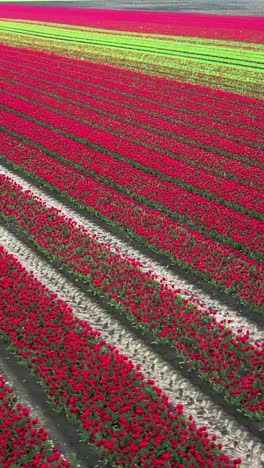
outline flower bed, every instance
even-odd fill
[[[155,33],[151,37],[143,33],[131,34],[121,33],[117,31],[105,32],[101,30],[80,28],[65,27],[36,22],[8,21],[0,20],[1,41],[5,44],[35,49],[46,50],[61,55],[106,64],[116,67],[134,71],[139,69],[143,73],[171,79],[175,82],[183,81],[212,88],[216,88],[255,97],[257,101],[263,92],[263,86],[261,72],[263,68],[263,62],[261,56],[261,46],[252,47],[248,51],[248,44],[237,44],[221,41],[209,41],[193,36],[190,41],[183,41],[181,37],[165,38]],[[87,13],[91,15],[91,9]]]
[[[200,299],[186,295],[137,261],[104,243],[75,221],[37,197],[21,181],[22,187],[9,177],[0,174],[0,218],[6,243],[10,246],[9,230],[30,248],[22,250],[22,264],[26,254],[37,261],[37,252],[89,296],[95,295],[107,310],[115,327],[120,321],[138,332],[145,341],[151,340],[160,353],[166,350],[177,368],[215,399],[244,427],[248,449],[244,461],[258,466],[248,434],[260,436],[264,413],[264,342],[253,341],[255,325],[242,329],[239,316],[242,312],[258,322],[257,333],[263,316],[264,290],[264,244],[263,113],[264,71],[263,18],[162,13],[3,5],[0,21],[0,162],[33,183],[62,200],[61,206],[73,205],[95,224],[103,225],[104,238],[108,238],[109,232],[131,241],[147,255],[165,264],[196,282],[221,299],[221,291],[227,295],[238,325],[227,319],[229,310],[208,311]],[[72,310],[0,246],[0,335],[22,364],[29,366],[55,406],[77,424],[84,442],[94,444],[100,457],[108,463],[132,468],[163,467],[236,467],[241,460],[230,460],[205,426],[198,428],[192,417],[187,418],[181,402],[173,409],[168,398],[151,380],[146,380],[137,366],[102,339],[87,323],[74,318]],[[61,456],[55,449],[50,462],[61,463]]]
[[[164,185],[170,196],[171,201],[173,197],[173,189],[177,191],[178,187],[171,183],[162,180],[164,174],[179,183],[195,192],[207,195],[211,199],[216,200],[236,210],[241,211],[258,218],[263,219],[264,206],[263,201],[263,190],[243,184],[236,180],[232,180],[209,172],[200,167],[195,168],[184,161],[177,161],[177,169],[173,171],[163,155],[153,149],[147,151],[134,143],[121,138],[128,133],[137,140],[154,141],[161,138],[164,151],[168,150],[171,146],[170,139],[167,135],[162,137],[143,129],[124,122],[117,122],[106,115],[101,115],[91,111],[80,109],[73,105],[62,101],[57,102],[55,97],[49,98],[38,93],[39,105],[22,99],[23,92],[30,96],[32,91],[27,89],[20,92],[20,87],[16,85],[9,85],[5,83],[5,88],[12,87],[18,91],[16,96],[6,93],[1,93],[1,106],[6,105],[8,113],[14,115],[7,124],[8,128],[16,126],[17,115],[23,118],[24,126],[23,134],[27,133],[27,126],[33,132],[31,121],[39,125],[39,131],[43,132],[42,127],[54,130],[55,134],[53,138],[56,142],[59,154],[61,145],[60,141],[69,138],[72,152],[75,152],[76,140],[84,143],[87,152],[87,146],[97,145],[103,156],[109,152],[120,153],[120,159],[125,157],[129,162],[135,160],[141,167],[150,166],[160,176],[158,180],[162,198],[162,186]],[[67,112],[72,112],[72,108],[76,108],[74,113],[80,117],[87,115],[88,124],[67,116]],[[52,102],[55,109],[58,104],[60,115],[52,110]],[[100,130],[95,123],[104,125],[107,130]],[[250,148],[255,154],[262,151],[257,148]],[[92,120],[95,125],[89,125],[89,115],[93,116]],[[119,128],[115,135],[107,132]],[[50,109],[45,107],[47,103],[51,104]],[[115,141],[118,135],[118,147]],[[35,130],[35,139],[38,132]],[[153,178],[149,173],[148,178]],[[99,147],[102,140],[102,148]]]
[[[39,425],[38,419],[30,417],[30,410],[19,403],[11,387],[6,382],[4,378],[0,374],[0,464],[2,468],[13,468],[17,467],[22,468],[57,468],[70,467],[70,463],[65,460],[55,447],[51,448],[51,445],[48,439],[48,435],[45,429]],[[5,263],[7,258],[1,249],[0,253],[1,259]],[[0,289],[2,294],[3,284],[2,275],[0,272]]]
[[[255,147],[262,144],[262,137],[255,128],[262,127],[258,117],[258,109],[255,109],[254,128],[252,128],[252,117],[248,116],[248,113],[252,114],[252,110],[243,105],[238,99],[237,107],[226,101],[230,104],[229,112],[220,109],[218,99],[207,95],[201,96],[199,102],[196,94],[177,89],[177,95],[169,88],[162,88],[162,83],[158,85],[147,80],[140,82],[131,75],[127,77],[117,70],[109,68],[108,72],[104,67],[88,63],[83,64],[72,59],[72,63],[63,62],[63,74],[60,67],[56,66],[53,56],[47,56],[39,52],[35,53],[35,59],[37,63],[32,66],[32,56],[20,49],[11,50],[3,47],[0,54],[0,62],[3,69],[3,77],[20,78],[15,74],[23,74],[25,79],[24,84],[35,87],[38,79],[37,88],[51,92],[56,92],[62,96],[78,101],[89,106],[91,96],[97,98],[96,104],[108,102],[118,103],[121,108],[131,109],[136,108],[151,115],[158,115],[169,121],[183,123],[188,126],[193,126],[207,130],[211,133],[222,134],[229,136],[231,140],[239,140],[247,142]],[[236,159],[247,159],[247,155],[238,154]],[[118,78],[118,83],[110,81],[112,76]],[[237,115],[238,108],[243,111],[243,115]],[[143,83],[148,85],[148,89],[143,88]],[[183,155],[189,158],[188,151]],[[87,71],[91,72],[88,80]],[[256,153],[253,158],[253,161],[257,159]],[[219,159],[225,161],[224,155]],[[246,136],[244,131],[245,127],[247,131]],[[205,154],[211,154],[207,150]],[[233,170],[227,166],[227,170]]]
[[[175,117],[175,111],[186,118],[185,112],[189,112],[190,118],[194,115],[202,115],[201,123],[208,122],[213,119],[229,124],[219,128],[225,132],[238,132],[239,126],[245,126],[249,132],[247,138],[254,132],[254,137],[262,142],[261,136],[252,129],[252,115],[254,119],[254,128],[260,130],[262,126],[262,108],[258,107],[259,103],[240,95],[229,93],[178,82],[176,85],[165,79],[154,78],[150,75],[145,75],[123,69],[117,69],[106,65],[76,60],[65,57],[47,54],[46,52],[10,47],[3,44],[0,53],[1,64],[4,68],[19,70],[26,74],[30,72],[30,77],[47,78],[49,82],[53,82],[52,75],[56,74],[59,78],[59,84],[72,87],[73,83],[76,91],[83,92],[89,91],[90,86],[101,86],[108,91],[120,93],[125,103],[129,102],[129,97],[142,99],[146,106],[149,102],[155,111],[157,105],[163,110],[159,113],[168,113],[168,116]],[[214,123],[214,130],[218,128],[218,124]],[[31,61],[34,56],[34,67]],[[25,67],[30,68],[26,72]],[[39,72],[41,68],[41,77]],[[245,137],[244,133],[240,135]]]
[[[118,11],[103,9],[89,9],[89,16],[83,14],[83,11],[78,8],[69,8],[47,6],[45,8],[28,5],[13,5],[7,4],[2,6],[1,17],[12,18],[20,18],[37,21],[57,22],[67,24],[83,25],[98,28],[114,29],[128,31],[138,31],[142,32],[175,35],[192,36],[210,38],[217,38],[238,41],[246,41],[254,43],[263,43],[264,39],[263,28],[263,18],[255,16],[238,16],[216,15],[212,22],[212,15],[208,14],[184,14],[175,12],[131,11]]]
[[[216,444],[214,436],[209,437],[205,426],[197,427],[191,416],[185,417],[182,403],[172,408],[166,395],[150,380],[144,380],[142,373],[130,360],[100,338],[100,334],[92,329],[87,323],[74,318],[71,309],[34,278],[32,273],[28,273],[15,258],[0,247],[0,254],[2,269],[0,288],[3,293],[1,297],[0,332],[20,361],[27,364],[48,394],[52,402],[72,420],[81,427],[82,440],[93,442],[101,456],[119,466],[143,467],[160,466],[183,467],[188,462],[189,466],[197,466],[203,464],[207,466],[234,467],[242,461],[238,459],[231,461],[221,450],[221,444]]]
[[[263,239],[263,233],[262,222],[234,209],[226,200],[226,207],[219,200],[211,200],[202,194],[197,193],[162,179],[156,175],[144,172],[141,168],[146,169],[142,163],[145,155],[150,161],[151,151],[140,148],[135,158],[135,164],[139,168],[131,166],[131,160],[113,151],[115,147],[116,136],[108,134],[105,138],[112,150],[101,151],[100,145],[95,144],[101,142],[100,135],[94,128],[94,141],[87,152],[87,146],[45,127],[45,133],[40,125],[31,121],[26,123],[23,117],[18,116],[6,110],[0,109],[0,119],[7,129],[15,132],[18,136],[31,145],[35,145],[47,155],[53,158],[53,164],[58,164],[60,160],[76,168],[83,173],[82,177],[89,181],[99,180],[123,193],[128,194],[136,200],[142,201],[147,208],[154,205],[158,210],[187,223],[225,243],[230,243],[233,247],[241,249],[253,256],[262,257]],[[169,162],[161,155],[152,166],[167,165],[169,173],[171,170]],[[120,144],[124,146],[123,151],[135,151],[134,144],[130,144],[120,138]],[[187,174],[187,168],[180,161],[177,168]],[[202,180],[200,169],[191,168],[200,174]],[[257,194],[248,203],[253,204]],[[215,178],[212,174],[211,186]],[[251,189],[258,191],[255,187]],[[261,217],[260,213],[255,213]],[[4,146],[2,152],[4,155]],[[218,181],[220,190],[220,181]]]
[[[155,251],[161,252],[168,256],[175,262],[194,272],[228,293],[233,293],[243,302],[248,304],[253,309],[262,313],[263,283],[263,268],[262,264],[227,245],[223,245],[180,223],[152,208],[148,208],[142,203],[137,203],[130,198],[106,186],[99,181],[77,170],[25,143],[0,131],[2,139],[2,145],[1,149],[2,159],[15,164],[15,169],[24,170],[43,184],[65,196],[75,203],[109,222],[130,232],[135,238]],[[41,132],[38,137],[46,140],[47,144],[50,140],[46,133]],[[19,124],[23,126],[23,118]]]
[[[151,106],[151,114],[144,112],[142,108],[135,109],[136,100],[131,100],[132,107],[128,104],[125,108],[118,102],[100,102],[99,97],[104,98],[105,92],[98,93],[95,97],[75,95],[72,91],[64,90],[64,97],[71,99],[76,99],[76,103],[71,104],[60,101],[54,96],[55,91],[61,93],[60,87],[63,83],[63,79],[58,83],[56,75],[50,73],[48,89],[53,95],[45,104],[44,96],[40,94],[38,82],[33,84],[37,89],[24,88],[16,83],[5,83],[5,91],[16,92],[19,96],[28,98],[41,103],[45,106],[51,98],[54,108],[87,120],[89,123],[97,123],[113,131],[119,126],[118,130],[120,134],[143,142],[152,144],[154,148],[167,152],[175,153],[175,155],[182,154],[192,159],[192,153],[198,148],[205,149],[199,151],[197,155],[211,155],[213,151],[221,156],[227,155],[229,163],[226,168],[237,175],[232,167],[235,163],[232,158],[239,159],[248,159],[254,162],[258,160],[262,162],[262,152],[254,138],[256,133],[253,129],[249,129],[246,135],[240,131],[237,136],[237,129],[229,136],[217,133],[211,121],[205,115],[200,124],[193,115],[187,115],[192,122],[189,126],[185,114],[178,111],[172,113],[174,121],[160,117],[164,106]],[[240,141],[239,134],[247,138],[252,138],[252,142]],[[33,82],[28,76],[22,84],[29,85]],[[209,133],[207,128],[208,120],[214,130]],[[88,109],[78,106],[79,102],[88,104]],[[93,110],[101,114],[95,122]],[[8,71],[3,71],[2,79],[8,76]],[[128,123],[122,127],[120,122]],[[263,149],[263,144],[260,140],[259,144]],[[56,86],[52,85],[56,79]],[[229,131],[233,128],[228,125]],[[22,68],[19,63],[18,70]],[[118,124],[114,119],[118,119]]]
[[[203,311],[189,300],[181,298],[175,289],[157,281],[154,273],[142,271],[138,262],[110,250],[109,246],[99,243],[94,235],[90,235],[85,228],[81,228],[72,220],[67,218],[54,208],[47,208],[43,202],[28,191],[23,191],[20,187],[5,176],[1,176],[2,195],[0,208],[3,219],[16,224],[20,233],[32,240],[36,248],[87,285],[88,289],[106,300],[111,305],[126,315],[128,319],[144,332],[152,330],[158,342],[166,343],[173,347],[176,353],[187,367],[193,367],[201,377],[209,382],[231,402],[234,407],[238,407],[245,415],[256,420],[264,419],[264,401],[261,387],[263,376],[261,369],[264,354],[263,347],[264,343],[252,343],[250,339],[250,331],[243,332],[239,329],[236,334],[225,321],[218,323],[211,313]]]

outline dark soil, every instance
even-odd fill
[[[0,373],[14,390],[18,399],[24,406],[28,406],[32,409],[34,417],[38,417],[40,422],[48,433],[48,437],[65,457],[68,461],[72,461],[72,467],[85,468],[110,468],[110,465],[103,464],[98,458],[92,446],[80,442],[80,437],[77,427],[73,424],[62,414],[57,413],[54,408],[47,400],[47,396],[35,379],[31,374],[29,369],[18,364],[13,354],[6,349],[7,344],[0,340]]]
[[[140,330],[135,328],[125,316],[122,312],[106,303],[104,299],[91,293],[87,292],[88,286],[75,278],[67,271],[61,269],[61,265],[51,261],[50,265],[59,271],[74,287],[78,287],[82,292],[94,301],[123,326],[139,340],[146,345],[156,353],[169,365],[187,379],[204,393],[205,398],[210,398],[214,403],[218,405],[228,414],[235,419],[238,423],[246,428],[254,438],[264,442],[264,436],[262,423],[251,420],[243,414],[224,398],[223,394],[217,393],[213,387],[206,381],[205,381],[189,368],[179,363],[179,359],[174,349],[167,345],[154,344],[155,337],[152,332],[144,333]],[[17,226],[11,223],[2,222],[4,226],[15,235],[37,255],[43,260],[47,261],[45,255],[39,252],[32,242],[26,237],[18,233]]]

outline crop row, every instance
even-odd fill
[[[69,28],[65,25],[59,28],[54,25],[50,26],[48,22],[37,23],[9,21],[0,20],[0,27],[1,31],[8,31],[32,36],[49,38],[56,40],[75,42],[87,45],[104,46],[111,48],[117,48],[118,50],[127,49],[131,51],[137,51],[154,54],[159,61],[159,56],[163,56],[167,57],[171,60],[176,58],[194,61],[194,67],[201,62],[207,65],[220,66],[235,68],[239,74],[244,67],[250,71],[259,71],[263,69],[263,64],[261,50],[255,49],[249,51],[246,49],[227,47],[222,43],[221,47],[208,42],[202,42],[201,40],[188,42],[172,40],[168,36],[161,41],[158,35],[146,36],[142,34],[133,35],[129,34],[118,34],[114,31],[105,33],[103,30],[99,31],[96,29],[81,29]]]
[[[239,139],[248,140],[250,144],[256,144],[255,139],[261,141],[259,134],[255,128],[262,125],[261,111],[259,117],[255,116],[253,109],[248,109],[238,100],[236,109],[220,115],[219,102],[211,97],[206,96],[198,106],[198,100],[192,100],[192,96],[177,89],[177,83],[174,83],[174,88],[168,88],[167,92],[170,91],[170,101],[167,93],[163,96],[164,91],[161,86],[160,94],[158,94],[158,85],[150,82],[150,88],[154,88],[152,92],[143,88],[142,83],[136,89],[137,81],[132,78],[129,86],[128,78],[120,77],[118,73],[110,72],[111,79],[118,78],[118,82],[111,85],[109,74],[99,68],[93,70],[89,64],[79,72],[78,67],[75,75],[66,63],[64,73],[55,66],[52,59],[42,62],[36,57],[37,63],[33,66],[29,58],[19,57],[19,65],[10,59],[7,55],[2,52],[1,61],[7,66],[22,71],[26,74],[42,79],[46,76],[47,80],[53,82],[59,79],[60,84],[64,83],[79,88],[79,83],[86,87],[88,94],[92,92],[103,100],[103,91],[113,101],[120,102],[123,98],[123,105],[131,106],[150,113],[157,113],[162,116],[190,125],[198,127],[205,127],[209,132],[230,135],[234,140]],[[215,104],[213,110],[210,105],[211,101]],[[245,109],[245,114],[239,115],[238,108],[242,113]],[[242,131],[242,127],[247,128],[247,133]],[[87,72],[91,72],[92,76],[87,77]],[[252,128],[253,119],[254,115],[254,128]],[[98,89],[102,90],[98,96]],[[52,71],[47,70],[48,65]],[[148,81],[144,85],[149,85]],[[125,84],[121,83],[125,80]]]
[[[150,130],[149,126],[142,123],[135,117],[131,121],[128,109],[133,109],[133,99],[128,103],[114,101],[105,97],[105,90],[100,90],[101,96],[88,95],[84,92],[64,87],[62,79],[60,83],[52,83],[52,74],[49,80],[43,80],[43,73],[41,79],[36,78],[17,71],[4,69],[2,75],[2,85],[6,91],[17,93],[22,97],[42,102],[47,106],[52,98],[58,112],[64,104],[67,113],[81,121],[85,121],[91,124],[95,123],[97,128],[125,137],[148,148],[158,149],[164,155],[164,159],[170,161],[171,175],[177,177],[177,161],[186,160],[186,164],[205,169],[217,173],[222,176],[237,180],[250,185],[263,186],[264,182],[260,168],[254,164],[264,158],[258,156],[249,164],[238,158],[216,153],[212,150],[196,146],[190,141],[180,141],[176,132],[172,138],[170,132],[166,141],[164,136],[160,137],[155,133],[155,129]],[[147,114],[149,120],[154,124],[156,120],[151,118],[152,114],[158,115],[158,110]],[[122,123],[131,123],[130,131],[128,132],[127,127],[121,127]],[[121,118],[115,113],[119,110],[124,114]],[[163,125],[170,122],[163,119]],[[142,118],[146,114],[140,111]],[[23,74],[23,84],[21,80],[21,73]],[[263,141],[262,134],[259,141]],[[193,138],[190,127],[190,136]],[[154,107],[151,103],[152,111]],[[139,129],[134,128],[139,125]]]
[[[87,284],[87,289],[105,299],[110,305],[126,315],[128,319],[144,332],[153,331],[157,341],[168,344],[173,347],[180,360],[188,367],[194,368],[202,378],[212,384],[217,391],[223,393],[231,403],[249,417],[258,420],[263,419],[264,400],[261,388],[262,384],[261,363],[263,359],[263,343],[252,343],[250,339],[250,331],[236,333],[230,329],[229,321],[223,320],[219,323],[210,312],[204,312],[190,300],[182,298],[174,288],[157,281],[153,272],[142,272],[139,262],[111,251],[109,247],[101,243],[84,228],[79,227],[76,222],[64,216],[57,209],[47,207],[41,200],[35,197],[28,191],[23,191],[20,186],[7,177],[2,175],[1,215],[3,219],[16,225],[22,235],[32,240],[37,249],[53,261],[67,270],[76,278]]]
[[[178,160],[186,159],[187,163],[190,163],[196,166],[200,165],[208,170],[214,168],[228,176],[231,175],[250,183],[263,184],[262,174],[260,169],[253,165],[248,165],[238,160],[231,159],[225,156],[217,155],[212,151],[193,148],[188,143],[178,142],[176,147],[180,153],[175,154],[162,151],[161,152],[165,161],[168,161],[172,169],[177,167]],[[85,96],[75,93],[71,90],[61,88],[61,84],[56,86],[42,82],[27,77],[26,82],[22,84],[26,89],[21,88],[21,94],[28,95],[29,99],[33,94],[33,90],[27,90],[32,84],[45,93],[49,92],[59,91],[58,97],[75,105],[66,110],[81,119],[82,114],[84,119],[89,120],[90,115],[85,112],[86,108],[85,104],[86,98]],[[18,80],[19,76],[13,74],[5,71],[5,77],[11,78],[14,82]],[[152,146],[148,141],[147,145],[141,136],[142,143],[147,147]],[[73,101],[74,94],[76,94],[76,98],[81,102]],[[108,129],[106,125],[106,129],[110,132],[115,132],[115,129]],[[172,171],[168,174],[177,174]],[[119,129],[120,127],[120,122],[117,122]],[[47,97],[47,103],[51,100],[50,96],[48,101]],[[5,82],[4,87],[8,86]],[[44,96],[39,99],[43,100]],[[57,97],[57,92],[54,96]],[[98,118],[101,118],[99,113]],[[97,114],[93,113],[92,116]]]
[[[107,116],[100,115],[90,110],[89,114],[95,121],[90,125],[68,115],[67,110],[73,111],[74,105],[61,101],[57,102],[60,108],[57,113],[54,109],[57,103],[55,98],[40,94],[38,98],[40,103],[28,101],[18,94],[14,95],[1,91],[1,106],[7,106],[7,110],[12,111],[23,117],[25,122],[34,119],[40,125],[47,125],[57,133],[63,132],[63,136],[82,142],[87,146],[96,144],[102,152],[113,152],[130,161],[139,164],[142,169],[148,166],[159,176],[159,186],[165,185],[173,190],[175,185],[162,180],[163,174],[167,172],[166,177],[186,187],[220,201],[228,206],[233,207],[257,218],[262,218],[262,213],[264,213],[263,190],[214,174],[200,167],[195,168],[184,161],[177,161],[175,178],[175,169],[171,170],[169,165],[166,171],[163,165],[163,153],[150,148],[145,150],[145,154],[148,153],[147,162],[144,161],[144,147],[139,154],[135,149],[133,140],[121,139],[125,134],[146,141],[150,138],[154,140],[154,145],[160,137],[144,129],[125,123],[119,123]],[[169,150],[170,142],[168,136],[163,136],[163,150]],[[88,111],[74,106],[78,116],[87,115]],[[97,124],[112,131],[111,135],[107,130],[97,128]],[[137,145],[136,149],[141,150],[141,145]],[[30,90],[26,88],[26,93],[30,95]],[[118,124],[118,132],[113,133]],[[45,107],[48,100],[50,105]],[[14,122],[9,122],[9,127]]]
[[[263,295],[263,266],[228,246],[222,245],[205,237],[198,232],[187,228],[151,207],[147,209],[143,204],[135,202],[130,198],[122,195],[98,181],[61,162],[29,145],[20,142],[21,140],[1,132],[2,142],[2,160],[15,165],[15,168],[21,170],[63,196],[109,223],[127,231],[140,242],[154,250],[166,254],[175,262],[203,277],[226,292],[235,294],[251,308],[261,311],[261,307]]]
[[[216,134],[212,134],[193,127],[187,127],[179,123],[175,123],[161,118],[156,115],[149,115],[141,111],[130,109],[124,109],[118,104],[104,101],[104,106],[98,107],[98,99],[90,97],[89,102],[89,106],[84,109],[87,121],[93,122],[93,114],[97,113],[97,118],[101,125],[109,126],[109,130],[118,127],[121,134],[128,137],[133,138],[142,142],[147,142],[155,148],[165,151],[181,155],[187,157],[188,151],[194,152],[197,146],[203,150],[212,151],[224,156],[228,156],[229,164],[232,165],[233,154],[237,160],[242,156],[253,162],[257,161],[262,162],[263,158],[261,149]],[[9,87],[13,87],[10,82]],[[54,96],[54,105],[56,100]],[[68,98],[70,94],[68,91]]]
[[[241,460],[231,461],[221,450],[221,444],[216,444],[214,436],[209,437],[205,426],[197,427],[191,416],[187,419],[183,412],[183,405],[179,403],[175,408],[171,407],[168,397],[150,380],[145,380],[139,367],[135,367],[130,360],[100,338],[100,334],[91,328],[88,324],[73,317],[71,309],[34,278],[32,273],[26,272],[16,259],[0,248],[1,263],[5,266],[5,276],[1,282],[1,288],[5,293],[1,298],[1,304],[6,312],[1,314],[1,333],[10,344],[18,359],[29,366],[34,375],[44,388],[53,403],[81,428],[82,441],[94,443],[102,457],[120,466],[142,467],[159,466],[183,467],[186,462],[193,467],[203,464],[207,466],[235,467]]]
[[[238,125],[243,125],[262,129],[263,107],[259,101],[250,99],[242,96],[186,83],[171,81],[122,69],[115,68],[101,64],[80,61],[60,56],[60,61],[55,57],[42,51],[20,49],[3,45],[1,49],[0,58],[11,66],[23,66],[23,69],[28,68],[31,74],[37,73],[41,70],[44,76],[50,76],[49,66],[54,75],[60,77],[60,81],[70,79],[69,85],[74,82],[86,84],[86,86],[99,84],[116,92],[128,96],[140,98],[154,104],[160,104],[166,108],[176,111],[196,113]],[[32,55],[35,59],[32,65]]]
[[[10,468],[14,467],[27,468],[58,468],[69,467],[70,465],[62,456],[55,447],[51,448],[46,430],[40,426],[37,418],[32,418],[29,409],[18,402],[17,398],[12,389],[6,382],[3,376],[0,374],[0,464],[2,468]],[[0,279],[0,293],[4,293],[5,289],[9,287],[12,282],[11,278],[5,277],[2,272]],[[8,256],[0,246],[1,267],[7,266]],[[13,260],[9,256],[9,262]],[[0,299],[2,306],[4,302]]]
[[[211,201],[199,194],[178,186],[169,181],[163,180],[153,174],[148,174],[130,164],[131,159],[119,160],[116,150],[123,146],[123,152],[126,153],[127,146],[120,136],[118,143],[115,137],[105,132],[104,147],[108,142],[108,147],[113,150],[109,153],[101,151],[100,132],[97,137],[97,130],[89,134],[89,138],[95,143],[88,150],[86,145],[53,130],[53,127],[46,127],[43,133],[43,127],[35,123],[4,109],[0,109],[0,123],[9,131],[13,131],[31,146],[35,146],[54,159],[53,164],[60,164],[60,161],[75,167],[83,179],[94,184],[98,180],[106,183],[105,191],[109,185],[118,190],[117,195],[121,196],[127,194],[147,205],[152,205],[161,211],[165,212],[173,218],[178,218],[199,229],[221,241],[242,249],[247,253],[262,257],[263,237],[262,222],[254,219],[243,213],[235,211],[232,207],[224,206],[219,201]],[[132,145],[131,149],[138,158],[140,167],[144,157],[149,161],[153,155],[150,151],[137,151]],[[165,161],[161,158],[156,160],[157,167],[164,165]],[[31,151],[25,149],[22,161],[26,162],[26,155]],[[7,154],[3,144],[1,150],[3,155]],[[64,116],[60,116],[60,122],[63,127]],[[25,103],[29,108],[30,113],[30,103]]]
[[[1,42],[5,44],[38,50],[45,50],[53,54],[71,57],[75,59],[84,60],[99,63],[109,64],[113,67],[136,71],[140,69],[142,73],[162,77],[166,76],[166,79],[176,81],[186,81],[186,76],[189,83],[216,88],[225,89],[232,92],[256,97],[258,101],[263,92],[261,72],[242,67],[238,68],[230,66],[218,66],[214,63],[204,63],[197,60],[185,60],[185,58],[179,58],[171,57],[168,64],[168,59],[165,55],[150,53],[152,52],[142,54],[140,50],[131,50],[124,47],[108,46],[96,44],[91,47],[90,43],[74,42],[71,38],[59,39],[57,40],[46,34],[38,34],[36,30],[31,32],[20,32],[1,27]]]
[[[59,26],[55,23],[15,21],[10,20],[6,21],[1,20],[0,23],[1,28],[7,28],[13,31],[29,33],[34,33],[37,28],[37,36],[47,36],[56,39],[70,39],[77,42],[112,46],[120,48],[124,47],[134,51],[139,49],[143,52],[151,52],[171,57],[183,57],[203,62],[216,63],[238,67],[238,69],[244,66],[251,69],[263,70],[264,62],[261,48],[254,47],[249,50],[244,47],[239,47],[238,43],[236,47],[230,47],[230,43],[224,43],[205,41],[201,39],[194,38],[190,41],[175,37],[162,37],[157,34],[150,35],[140,34],[122,33],[118,31],[106,31],[102,29],[82,28],[75,28],[60,24]]]
[[[21,18],[34,21],[57,22],[67,24],[79,25],[123,31],[134,31],[148,33],[197,37],[217,39],[223,40],[244,41],[255,43],[263,43],[263,21],[262,17],[244,16],[224,16],[220,15],[214,16],[213,22],[211,14],[203,14],[198,16],[195,14],[186,14],[171,12],[166,12],[166,17],[163,12],[149,11],[142,11],[138,12],[101,9],[89,9],[89,15],[85,15],[77,8],[49,7],[43,9],[35,8],[30,5],[24,5],[14,6],[9,4],[2,7],[1,16],[4,18]]]
[[[179,123],[191,128],[199,128],[213,134],[228,136],[232,140],[244,141],[246,145],[257,146],[263,144],[263,132],[258,131],[257,127],[261,127],[263,122],[253,117],[239,116],[229,116],[229,120],[217,116],[216,109],[209,106],[203,108],[201,102],[199,107],[190,100],[178,100],[178,107],[173,106],[172,98],[167,104],[160,101],[160,95],[154,100],[155,94],[150,98],[144,96],[144,90],[135,90],[133,95],[133,88],[129,90],[120,83],[113,85],[109,83],[104,75],[94,70],[88,81],[78,79],[75,75],[66,69],[63,74],[58,73],[52,60],[40,65],[32,67],[32,62],[22,60],[17,64],[0,56],[1,66],[3,70],[3,76],[12,79],[20,80],[20,75],[24,75],[24,84],[35,87],[37,82],[41,87],[40,89],[52,92],[56,91],[63,97],[63,93],[72,92],[72,99],[85,105],[90,106],[90,99],[95,102],[98,109],[103,108],[103,103],[108,102],[119,105],[123,108],[144,112],[149,116],[158,116],[167,122]],[[233,155],[238,159],[247,159],[250,155]],[[256,162],[254,157],[251,162]]]

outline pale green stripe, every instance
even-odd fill
[[[65,56],[65,49],[70,56],[82,59],[93,60],[104,63],[109,63],[113,66],[140,71],[151,74],[161,74],[165,76],[178,78],[184,81],[215,87],[244,94],[259,96],[264,95],[264,69],[252,68],[255,64],[254,60],[259,60],[260,64],[256,66],[264,66],[264,55],[261,50],[254,51],[236,47],[227,47],[231,42],[226,41],[226,45],[217,46],[217,41],[209,44],[205,40],[190,38],[159,39],[159,35],[150,37],[137,33],[133,36],[119,31],[113,31],[110,36],[105,31],[88,28],[81,30],[55,27],[42,23],[26,23],[14,21],[0,21],[0,27],[3,31],[0,35],[0,41],[14,44],[18,46],[25,44],[29,47],[34,48],[34,44],[43,50],[51,50]],[[241,57],[249,63],[224,63],[222,61],[239,59]],[[189,51],[195,53],[204,53],[203,57],[182,55]],[[142,50],[146,47],[152,47],[153,50]],[[77,43],[80,41],[89,41],[89,43]],[[9,27],[15,30],[12,32],[8,32]],[[45,37],[37,36],[38,32]],[[156,50],[160,47],[165,50]],[[24,31],[24,35],[18,31]],[[100,44],[103,40],[105,44]],[[209,53],[213,57],[208,57]],[[218,60],[214,62],[209,60]]]
[[[164,39],[169,40],[176,42],[184,42],[188,44],[192,42],[199,44],[211,44],[217,46],[227,45],[228,49],[231,44],[236,48],[252,47],[260,50],[264,52],[264,45],[262,44],[238,41],[234,41],[221,39],[196,37],[192,36],[183,36],[148,33],[145,33],[130,31],[112,30],[104,28],[97,28],[85,26],[77,25],[72,25],[61,23],[56,23],[37,21],[28,20],[16,19],[15,24],[24,23],[28,23],[37,27],[38,25],[47,26],[52,28],[57,27],[59,28],[79,30],[96,33],[110,34],[117,35],[126,35],[138,37],[158,39],[163,41]],[[5,22],[9,23],[12,21],[1,18],[0,19]]]
[[[237,59],[242,61],[235,63],[230,63],[229,66],[242,69],[246,68],[246,64],[254,66],[255,62],[259,62],[260,66],[264,66],[264,54],[260,51],[255,51],[226,47],[219,47],[212,45],[197,43],[190,43],[167,40],[162,40],[142,37],[138,35],[137,37],[115,34],[110,35],[96,32],[86,31],[72,30],[61,28],[50,27],[45,25],[25,24],[10,21],[8,22],[0,21],[1,28],[11,28],[14,30],[24,31],[33,34],[44,34],[52,38],[52,35],[56,34],[56,39],[84,40],[88,40],[95,44],[100,45],[101,41],[112,47],[122,47],[140,50],[140,48],[149,47],[153,49],[147,53],[157,53],[157,49],[162,48],[163,50],[158,52],[162,55],[187,53],[204,54],[202,57],[195,57],[195,61],[205,61],[209,62],[209,58],[216,61]],[[185,57],[188,60],[193,57]]]

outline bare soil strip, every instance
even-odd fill
[[[48,435],[54,446],[56,446],[63,455],[67,461],[72,462],[72,468],[108,468],[103,463],[99,461],[93,448],[81,445],[79,441],[80,438],[76,426],[69,422],[64,415],[58,414],[52,406],[47,402],[47,397],[28,369],[19,365],[12,354],[5,348],[5,344],[0,341],[0,371],[7,383],[13,388],[20,403],[30,409],[32,416],[38,418],[40,423],[47,431]]]
[[[64,215],[75,220],[93,234],[96,234],[99,241],[108,243],[113,250],[118,249],[120,253],[137,259],[142,265],[142,270],[146,271],[151,270],[157,275],[159,280],[165,277],[167,284],[175,284],[177,289],[181,290],[181,294],[197,303],[205,310],[213,310],[217,312],[216,316],[217,320],[228,319],[232,319],[231,328],[235,330],[242,327],[245,331],[250,329],[252,341],[264,341],[263,331],[263,327],[259,325],[249,318],[241,315],[237,310],[212,297],[201,289],[187,280],[182,278],[168,268],[169,264],[162,266],[159,262],[152,259],[137,249],[101,227],[94,222],[77,213],[74,209],[71,209],[53,197],[45,193],[33,184],[28,182],[23,178],[17,175],[11,170],[1,167],[1,172],[10,177],[19,184],[22,185],[25,190],[29,190],[37,196],[41,197],[48,205],[58,208]]]
[[[14,235],[4,228],[0,226],[1,243],[9,252],[16,256],[21,263],[29,270],[33,271],[37,279],[46,284],[48,288],[57,294],[73,308],[73,313],[82,320],[87,320],[90,325],[101,332],[103,338],[110,344],[115,346],[124,354],[141,366],[141,370],[147,378],[153,378],[158,386],[169,396],[172,404],[180,403],[184,404],[186,414],[192,414],[198,424],[207,426],[209,432],[218,436],[228,454],[233,457],[242,457],[244,466],[260,468],[264,465],[264,454],[263,445],[232,417],[216,404],[207,396],[166,362],[148,346],[107,313],[98,303],[92,300],[83,292],[37,255]]]

